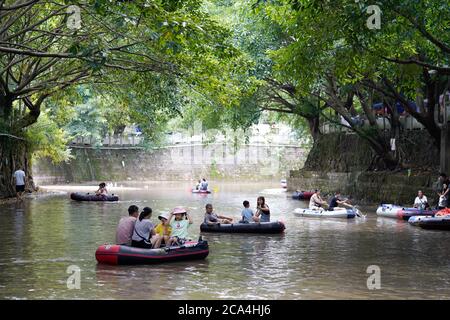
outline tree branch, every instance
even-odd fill
[[[393,62],[399,64],[414,64],[430,69],[435,70],[444,75],[450,75],[450,68],[446,67],[441,67],[424,62],[421,61],[416,59],[408,59],[404,60],[395,58],[391,58],[382,56],[381,58],[390,62]]]

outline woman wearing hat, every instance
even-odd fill
[[[155,228],[155,233],[159,235],[162,239],[162,244],[163,242],[166,246],[170,246],[171,244],[170,238],[172,230],[171,225],[170,227],[169,220],[170,214],[164,213],[160,215],[159,214],[158,218],[160,222]]]
[[[188,229],[193,222],[192,218],[183,207],[176,207],[169,216],[170,226],[172,229],[170,240],[172,244],[178,243],[179,244],[183,244],[184,242],[189,240]]]

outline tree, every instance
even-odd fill
[[[382,148],[373,142],[383,140],[374,123],[370,104],[376,98],[384,102],[391,111],[389,119],[394,129],[391,133],[391,137],[398,137],[400,127],[395,105],[399,103],[428,130],[439,146],[440,130],[434,121],[435,111],[439,87],[428,71],[432,70],[441,75],[448,74],[448,58],[447,45],[449,38],[444,26],[449,19],[448,5],[438,1],[388,1],[376,4],[382,8],[382,29],[374,29],[366,27],[369,16],[367,8],[375,3],[367,1],[350,2],[352,1],[287,0],[283,1],[257,1],[255,5],[288,33],[291,41],[271,54],[280,78],[293,80],[297,91],[306,96],[311,94],[322,99],[324,104],[335,111],[347,121],[349,127],[369,143],[389,167],[396,167],[395,161],[401,163],[399,154],[392,159],[388,144],[381,142]],[[358,109],[368,119],[370,136],[354,127],[345,106],[345,96],[339,97],[344,88],[350,88],[358,104],[367,107]],[[417,101],[420,110],[416,109],[412,101]]]
[[[115,101],[136,101],[134,117],[138,117],[145,114],[154,115],[159,105],[142,105],[153,99],[145,92],[154,92],[155,81],[158,77],[174,90],[183,83],[184,88],[203,90],[220,94],[226,80],[225,71],[234,72],[235,57],[238,53],[228,40],[229,31],[212,21],[201,8],[201,1],[194,0],[182,1],[112,1],[103,0],[81,1],[14,1],[2,0],[0,5],[0,127],[2,134],[0,149],[2,155],[1,184],[7,186],[5,190],[0,190],[2,195],[13,193],[11,173],[19,166],[24,166],[29,170],[28,151],[31,147],[25,143],[21,152],[11,149],[7,139],[15,139],[22,142],[30,126],[36,123],[51,97],[61,96],[62,92],[73,93],[72,87],[82,85],[110,90],[119,95]]]

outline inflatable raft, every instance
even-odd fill
[[[424,229],[441,230],[450,230],[450,216],[445,216],[441,217],[429,217],[421,219],[422,220],[418,222],[418,226]]]
[[[439,210],[423,210],[416,208],[407,208],[395,205],[389,204],[383,204],[379,206],[376,212],[378,216],[393,218],[407,220],[413,216],[434,216]]]
[[[156,249],[144,249],[121,245],[101,245],[96,251],[95,256],[97,261],[102,264],[119,265],[146,264],[152,264],[190,260],[205,259],[209,253],[209,249],[207,241],[200,241],[198,242],[188,242],[181,246],[171,247],[167,247]]]
[[[294,214],[298,216],[304,217],[323,218],[343,218],[350,219],[355,218],[355,216],[359,213],[357,209],[336,208],[332,211],[330,211],[323,209],[310,209],[298,208],[294,210]]]
[[[247,223],[220,224],[209,225],[205,223],[201,223],[200,230],[203,232],[209,232],[232,233],[250,233],[273,234],[282,233],[285,229],[284,223],[278,221],[276,222]]]
[[[117,201],[119,200],[118,196],[113,195],[103,196],[98,196],[94,194],[92,194],[86,193],[88,194],[82,193],[72,193],[71,192],[70,197],[72,200],[81,201]]]
[[[411,225],[415,226],[419,226],[420,221],[421,221],[427,218],[431,218],[433,216],[421,216],[415,215],[417,216],[412,216],[408,219],[408,223]]]
[[[192,189],[192,193],[206,194],[210,194],[212,192],[209,190],[202,190]]]
[[[292,196],[292,199],[299,200],[309,200],[314,193],[315,192],[302,191],[300,192],[294,192]]]

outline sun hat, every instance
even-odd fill
[[[187,212],[185,208],[181,207],[176,207],[175,209],[174,207],[173,214],[182,214]]]
[[[163,218],[167,220],[169,219],[169,214],[167,213],[163,213],[159,215],[158,218],[160,221],[161,219],[162,218]]]

